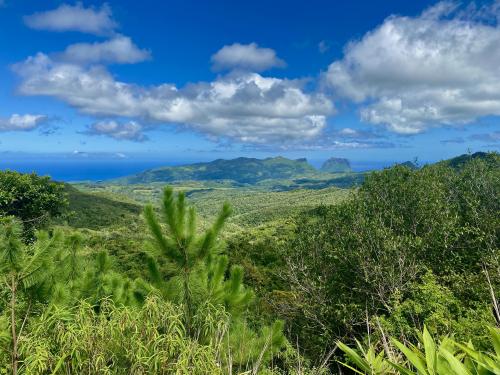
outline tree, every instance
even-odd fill
[[[17,219],[9,217],[2,220],[2,224],[0,228],[0,275],[10,292],[10,305],[11,357],[12,374],[16,375],[18,367],[18,338],[21,333],[29,313],[29,304],[19,331],[17,329],[17,304],[20,294],[34,292],[43,285],[51,273],[52,261],[57,253],[61,244],[62,234],[56,231],[51,238],[46,232],[38,232],[36,242],[31,245],[26,245],[21,242],[22,226]]]
[[[187,207],[184,193],[179,193],[175,199],[172,188],[168,187],[164,191],[162,206],[162,211],[167,230],[164,231],[151,205],[145,206],[144,215],[152,238],[147,244],[149,252],[149,269],[152,282],[163,294],[168,299],[176,300],[184,305],[186,326],[191,330],[191,321],[195,313],[196,308],[208,300],[215,305],[222,304],[231,312],[241,311],[246,307],[253,297],[253,293],[243,287],[243,271],[241,266],[235,266],[231,269],[229,279],[225,278],[228,264],[228,260],[226,256],[220,254],[223,248],[218,236],[231,212],[230,206],[225,203],[215,223],[201,235],[197,235],[196,220],[196,214],[193,207]],[[161,261],[167,261],[166,268],[170,270],[170,277],[166,278],[160,271],[160,265]]]
[[[297,223],[297,231],[284,247],[287,264],[286,278],[291,288],[289,302],[278,307],[288,315],[293,334],[299,336],[301,347],[312,356],[332,348],[334,341],[348,337],[363,337],[368,329],[377,328],[380,323],[387,333],[410,341],[416,339],[414,327],[421,328],[425,323],[432,333],[455,333],[458,339],[469,338],[480,348],[485,344],[481,330],[476,327],[491,324],[489,301],[490,289],[485,281],[485,268],[491,274],[491,289],[496,292],[500,284],[499,263],[499,245],[500,157],[493,153],[490,164],[478,159],[469,161],[456,169],[440,164],[426,166],[418,170],[400,166],[371,173],[360,188],[353,193],[351,199],[331,207],[322,207],[301,216]],[[496,167],[491,166],[494,159]]]
[[[231,212],[230,206],[226,203],[212,226],[199,235],[197,230],[195,208],[187,206],[184,193],[179,193],[176,198],[172,188],[167,187],[164,191],[161,209],[165,223],[165,228],[161,225],[152,205],[145,206],[144,215],[151,237],[146,243],[149,255],[149,271],[151,281],[164,298],[183,305],[186,330],[191,337],[202,342],[208,342],[214,339],[210,332],[204,332],[204,325],[195,324],[199,317],[212,308],[218,309],[222,307],[230,314],[230,324],[222,342],[227,343],[228,357],[245,367],[250,361],[264,362],[268,360],[273,353],[284,345],[283,324],[280,320],[268,327],[264,327],[257,333],[247,325],[244,314],[255,295],[243,285],[243,268],[236,265],[228,269],[228,257],[222,254],[224,247],[218,236]],[[216,341],[222,340],[220,336]]]
[[[34,173],[30,174],[23,174],[12,171],[2,171],[0,174],[0,216],[15,216],[23,223],[23,239],[32,241],[35,229],[42,228],[49,222],[50,218],[60,215],[66,204],[62,184],[51,181],[49,177],[40,177]]]

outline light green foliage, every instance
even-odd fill
[[[188,334],[194,335],[193,318],[205,305],[222,306],[231,316],[231,323],[226,334],[233,352],[231,360],[240,365],[259,359],[267,361],[272,353],[280,348],[284,340],[282,332],[283,324],[278,322],[258,334],[247,325],[244,314],[253,298],[253,292],[243,286],[243,268],[235,265],[230,269],[228,278],[228,257],[220,254],[224,247],[219,238],[220,231],[231,212],[229,205],[224,204],[220,214],[210,228],[199,234],[197,230],[195,209],[187,205],[184,193],[179,193],[176,198],[171,188],[165,188],[162,206],[162,212],[165,223],[166,231],[160,224],[152,206],[146,206],[144,213],[151,235],[151,240],[147,243],[150,255],[149,268],[151,281],[164,298],[183,305],[185,322]],[[169,274],[162,273],[160,265],[162,261]]]
[[[225,201],[230,201],[233,209],[234,214],[228,219],[228,231],[232,233],[250,230],[260,225],[271,223],[291,217],[320,205],[331,205],[344,201],[348,196],[350,191],[336,188],[330,188],[319,190],[298,190],[283,192],[270,192],[233,190],[206,192],[194,192],[189,195],[190,200],[205,221],[215,216],[217,208]]]
[[[177,306],[157,298],[149,298],[140,309],[117,307],[110,301],[103,301],[101,310],[97,313],[91,305],[83,302],[70,310],[63,308],[42,316],[33,323],[22,350],[25,360],[21,369],[26,374],[50,373],[55,374],[143,374],[147,373],[164,374],[221,374],[226,372],[220,350],[224,342],[201,344],[188,335]],[[215,322],[220,326],[212,326],[213,322],[209,322],[199,316],[200,324],[207,324],[215,337],[223,334],[227,321]]]
[[[339,341],[338,347],[344,352],[349,364],[341,363],[345,366],[360,374],[374,374],[433,375],[469,375],[496,374],[500,373],[500,328],[489,328],[490,338],[494,348],[494,352],[486,352],[475,349],[471,343],[461,344],[445,336],[439,343],[435,340],[424,325],[423,331],[419,336],[418,345],[406,345],[394,338],[390,339],[393,347],[389,349],[389,354],[382,349],[377,355],[373,346],[365,350],[358,341],[358,350],[352,349]]]
[[[381,317],[380,322],[384,330],[390,333],[396,334],[404,338],[412,338],[416,327],[425,327],[433,334],[444,334],[452,332],[458,338],[462,339],[474,337],[475,342],[483,347],[488,345],[486,324],[494,324],[494,319],[491,313],[491,301],[487,299],[476,303],[475,307],[469,307],[464,303],[447,287],[439,283],[437,277],[428,271],[418,282],[413,282],[404,295],[395,292],[392,297],[390,314]]]
[[[63,263],[67,261],[69,254],[63,254],[63,245],[62,232],[56,231],[51,237],[47,232],[41,231],[36,234],[36,241],[32,244],[27,245],[21,242],[22,227],[18,220],[13,218],[7,218],[2,220],[0,227],[0,251],[1,263],[0,274],[9,285],[13,283],[17,286],[21,286],[23,291],[36,291],[37,288],[45,288],[48,292],[57,282],[56,271],[63,271]]]
[[[345,362],[339,362],[344,366],[359,374],[381,375],[391,373],[392,367],[385,357],[385,353],[382,351],[376,354],[376,349],[374,345],[371,345],[365,349],[360,342],[356,340],[357,350],[351,348],[347,345],[339,341],[337,345],[345,354],[347,359],[352,363],[352,365]]]
[[[60,255],[62,238],[61,232],[57,232],[51,237],[45,232],[38,232],[34,243],[30,245],[25,244],[21,241],[22,225],[17,219],[10,217],[2,219],[0,227],[0,277],[2,284],[7,286],[11,298],[7,308],[10,319],[10,340],[5,340],[8,336],[4,330],[2,334],[5,347],[0,348],[0,357],[7,362],[6,358],[10,357],[11,370],[14,375],[17,373],[19,359],[18,354],[19,338],[20,332],[29,314],[31,305],[40,297],[51,298],[56,284],[51,278],[54,268],[63,257]],[[27,300],[28,306],[27,308],[19,304],[21,299]],[[2,328],[6,328],[5,320],[2,320]],[[24,321],[19,330],[20,318]]]
[[[207,185],[200,183],[178,183],[171,185],[175,192],[185,192],[192,205],[196,208],[200,225],[204,227],[217,217],[220,208],[226,200],[232,203],[233,215],[228,219],[225,232],[230,234],[251,229],[259,225],[271,223],[290,217],[321,205],[332,205],[341,202],[349,196],[349,190],[330,187],[315,190],[301,189],[286,191],[270,191],[266,188],[253,187],[247,188]],[[164,184],[156,183],[144,185],[118,185],[105,183],[97,185],[81,184],[74,186],[84,192],[122,198],[124,196],[139,203],[162,200]],[[81,223],[82,227],[91,228],[92,222],[99,222],[99,217],[89,217],[90,223]],[[114,212],[112,207],[102,207],[110,212]],[[88,211],[89,207],[85,205],[84,209]],[[91,201],[91,194],[87,201]]]
[[[227,257],[220,255],[222,248],[218,238],[220,232],[231,211],[229,205],[225,204],[219,216],[211,227],[202,234],[198,236],[196,221],[196,213],[193,207],[187,207],[184,193],[179,193],[176,200],[172,188],[166,188],[162,204],[162,212],[167,228],[165,233],[155,214],[152,206],[146,206],[144,214],[152,239],[147,243],[150,256],[149,268],[151,280],[158,288],[166,298],[185,304],[188,327],[192,315],[197,305],[204,303],[203,299],[208,297],[209,301],[216,304],[224,304],[230,310],[239,305],[245,306],[251,299],[252,293],[242,289],[242,271],[240,267],[235,267],[231,271],[229,280],[224,280],[228,262]],[[167,267],[171,269],[171,274],[167,279],[162,275],[158,265],[161,260],[168,262]]]

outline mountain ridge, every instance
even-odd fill
[[[233,159],[217,159],[210,162],[204,162],[189,164],[178,166],[168,166],[150,169],[144,171],[136,174],[112,180],[115,182],[135,184],[140,183],[185,181],[190,180],[195,181],[218,180],[230,180],[242,184],[254,184],[267,179],[293,179],[307,177],[312,177],[322,173],[312,166],[305,158],[292,159],[280,156],[261,159],[254,158],[240,157]]]

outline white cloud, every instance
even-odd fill
[[[47,121],[47,116],[43,115],[24,114],[24,115],[14,114],[7,118],[0,118],[0,131],[28,131],[32,130],[36,128],[43,123]]]
[[[79,43],[68,46],[64,52],[57,55],[57,58],[64,61],[83,64],[88,63],[113,63],[128,64],[141,62],[150,58],[150,52],[146,50],[140,49],[135,45],[129,37],[123,36],[117,36],[109,40],[103,42],[89,43]]]
[[[358,135],[358,131],[354,129],[350,128],[342,128],[344,129],[339,130],[339,134],[349,137],[356,136]]]
[[[126,140],[139,142],[144,141],[148,138],[143,134],[143,126],[135,121],[131,121],[122,123],[112,120],[107,121],[100,121],[92,124],[85,133],[91,135],[102,135],[107,136],[113,138],[117,140]]]
[[[86,8],[79,2],[74,5],[63,4],[53,10],[37,13],[24,17],[25,24],[33,29],[55,31],[75,31],[99,35],[110,35],[117,26],[116,22],[112,18],[111,8],[105,3],[99,9],[91,7]]]
[[[345,141],[329,138],[331,137],[322,137],[316,140],[303,142],[282,144],[278,148],[279,150],[288,151],[323,151],[334,150],[357,149],[383,149],[396,147],[396,145],[390,142],[380,141],[376,142],[372,141],[367,141],[355,140]],[[266,145],[257,145],[256,149],[267,150],[275,150],[275,147],[269,147]]]
[[[354,138],[367,140],[365,139],[379,138],[383,138],[382,135],[376,133],[370,130],[360,130],[349,128],[343,128],[338,131],[334,134],[340,138],[348,138],[352,139]]]
[[[244,44],[235,43],[231,45],[227,45],[222,48],[211,57],[212,65],[215,70],[236,69],[242,69],[257,72],[263,71],[275,67],[282,67],[286,65],[284,61],[277,57],[276,52],[272,49],[259,47],[256,43]]]
[[[478,9],[471,6],[462,11],[455,3],[441,2],[417,17],[392,16],[386,19],[383,24],[365,35],[361,40],[352,42],[346,47],[344,58],[331,64],[325,76],[326,81],[337,94],[362,104],[361,115],[364,120],[376,124],[386,125],[390,130],[404,134],[415,134],[434,126],[461,124],[469,123],[482,116],[500,115],[500,49],[499,2]]]
[[[322,94],[305,92],[300,82],[274,78],[264,77],[256,73],[242,73],[223,76],[212,82],[202,82],[179,88],[171,84],[164,84],[147,88],[115,80],[105,68],[93,66],[89,67],[52,61],[48,56],[40,53],[13,67],[23,79],[18,91],[26,95],[42,95],[56,97],[87,114],[103,116],[129,117],[150,123],[180,124],[215,138],[230,138],[249,143],[277,143],[297,139],[310,139],[318,136],[326,125],[326,116],[335,112],[331,101]]]

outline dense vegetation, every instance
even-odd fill
[[[79,191],[74,187],[68,184],[64,184],[64,192],[66,193],[68,204],[66,208],[62,213],[57,221],[60,223],[66,223],[70,226],[76,228],[100,229],[114,225],[125,225],[136,220],[141,211],[141,206],[132,202],[123,201],[119,200],[117,196],[109,196],[105,194],[90,194]]]
[[[466,156],[418,169],[404,164],[368,175],[360,188],[348,191],[334,188],[277,192],[218,186],[178,185],[162,190],[159,184],[79,186],[85,192],[34,175],[0,172],[0,247],[2,259],[0,293],[0,372],[26,374],[131,374],[233,374],[319,374],[356,372],[366,374],[499,374],[500,350],[500,311],[497,298],[500,292],[500,155],[492,153]],[[147,200],[160,203],[141,208]],[[45,218],[31,226],[32,218]]]
[[[67,203],[63,194],[63,187],[59,184],[53,182],[47,177],[40,177],[35,174],[22,174],[11,171],[0,172],[0,215],[4,216],[8,216],[12,215],[17,217],[22,221],[25,238],[32,238],[35,229],[43,227],[49,222],[51,218],[59,216],[65,208]]]
[[[281,310],[289,316],[288,320],[294,334],[301,340],[303,349],[312,354],[328,352],[336,340],[348,340],[353,337],[361,338],[369,331],[375,338],[387,333],[411,342],[416,339],[415,329],[421,330],[425,324],[432,334],[443,335],[453,333],[458,340],[472,339],[475,344],[484,348],[488,346],[487,326],[495,324],[491,294],[499,288],[500,171],[498,155],[495,155],[496,166],[479,159],[472,160],[458,170],[442,165],[427,166],[419,170],[399,166],[371,174],[352,199],[332,207],[322,207],[300,218],[295,235],[285,246],[287,269],[286,278],[290,286],[288,298]]]

